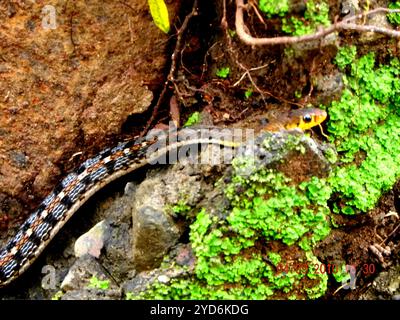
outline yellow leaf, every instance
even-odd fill
[[[154,22],[156,26],[164,32],[167,33],[170,31],[170,27],[168,11],[167,7],[164,1],[165,0],[148,0],[148,3],[150,8],[150,12],[152,16]]]

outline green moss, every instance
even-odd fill
[[[291,34],[295,36],[300,36],[308,34],[315,32],[317,28],[321,26],[325,26],[325,27],[330,25],[329,14],[329,7],[327,3],[323,1],[314,0],[306,1],[306,8],[303,18],[291,17],[282,19],[282,30],[287,33]]]
[[[336,64],[340,69],[344,69],[345,67],[353,62],[356,56],[356,46],[345,46],[341,48],[340,48],[334,60]]]
[[[260,300],[273,294],[273,290],[263,284],[253,287],[242,288],[240,287],[230,287],[218,286],[220,287],[204,285],[193,279],[173,279],[169,285],[159,283],[155,283],[150,290],[140,295],[140,299],[155,299],[159,300],[166,299],[174,299],[178,300],[187,299],[197,300],[201,299],[226,300],[233,300],[231,299],[239,300],[248,299],[251,297],[256,300]]]
[[[289,6],[289,1],[287,0],[260,0],[259,3],[259,7],[261,11],[265,13],[267,17],[271,17],[275,15],[283,16],[284,15],[288,12]]]
[[[136,297],[135,296],[132,292],[126,292],[125,296],[125,300],[135,300]]]
[[[64,293],[61,291],[57,291],[51,298],[51,300],[61,300],[62,297]]]
[[[334,101],[329,108],[329,118],[328,129],[331,140],[335,145],[339,154],[339,159],[344,165],[337,167],[329,178],[329,182],[334,192],[340,196],[342,202],[335,206],[335,211],[350,215],[361,211],[363,212],[372,209],[383,192],[389,190],[400,175],[400,146],[398,142],[400,138],[400,117],[399,113],[400,99],[399,60],[395,58],[387,65],[376,66],[374,53],[370,53],[356,60],[356,52],[354,46],[352,49],[340,50],[335,62],[342,68],[347,67],[348,74],[344,79],[346,87],[339,101]]]
[[[320,297],[327,291],[328,275],[325,273],[316,273],[314,268],[311,266],[316,265],[320,265],[320,263],[318,259],[313,255],[311,251],[307,252],[306,251],[307,260],[309,263],[309,270],[307,274],[308,279],[316,280],[317,284],[316,285],[305,288],[305,290],[307,294],[310,299],[315,299]]]
[[[400,13],[392,13],[387,15],[389,22],[395,25],[400,25]],[[389,4],[388,8],[391,9],[400,9],[400,2],[398,1],[397,1]]]
[[[231,229],[245,238],[249,238],[261,233],[267,240],[278,239],[288,245],[293,244],[306,234],[313,233],[309,240],[314,243],[318,241],[329,233],[329,228],[325,218],[329,212],[326,202],[330,195],[330,189],[324,181],[316,178],[297,187],[287,185],[291,181],[282,175],[271,170],[261,169],[257,174],[253,174],[245,180],[240,176],[235,177],[232,184],[227,187],[226,193],[234,207],[228,219]],[[246,190],[243,194],[239,195],[235,192],[238,188]]]
[[[88,286],[89,288],[93,288],[102,290],[106,290],[109,289],[110,283],[110,281],[108,280],[101,280],[97,278],[97,277],[93,275],[89,281],[89,285]]]
[[[172,213],[180,215],[189,212],[191,209],[192,208],[188,205],[187,205],[185,201],[181,199],[174,205],[167,206],[167,211],[172,211]]]
[[[268,255],[269,260],[271,261],[274,266],[277,266],[278,264],[281,260],[281,256],[277,253],[273,252],[269,252]]]
[[[229,29],[228,28],[228,33],[231,38],[234,38],[236,35],[237,34],[235,30]]]

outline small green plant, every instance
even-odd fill
[[[228,29],[228,33],[231,38],[234,38],[236,35],[236,31],[231,29]]]
[[[339,156],[339,160],[345,164],[335,168],[328,180],[333,190],[341,199],[340,203],[334,204],[333,208],[334,212],[350,215],[360,212],[365,212],[373,208],[383,192],[389,190],[400,176],[400,143],[400,124],[400,61],[394,57],[389,64],[376,66],[375,53],[369,53],[356,60],[356,47],[349,47],[340,50],[335,61],[341,68],[348,67],[348,75],[344,77],[345,88],[339,101],[334,101],[328,109],[330,118],[328,125],[331,140],[336,146]]]
[[[350,274],[346,269],[346,265],[344,264],[337,268],[339,268],[338,272],[334,272],[332,273],[334,278],[337,281],[335,282],[342,283],[343,281],[347,281],[351,279]]]
[[[170,26],[168,10],[164,0],[148,0],[148,2],[150,10],[151,15],[156,26],[165,33],[169,33],[170,29]]]
[[[300,36],[313,33],[320,26],[330,26],[329,13],[329,8],[328,4],[323,1],[313,0],[309,0],[306,4],[306,9],[304,14],[304,18],[300,19],[296,17],[284,18],[282,20],[282,30],[287,33],[291,34],[295,36]]]
[[[400,25],[400,13],[391,13],[387,15],[389,22],[395,25]],[[397,1],[389,4],[388,8],[391,9],[400,9],[400,2],[398,1]]]
[[[216,73],[216,77],[217,76],[224,79],[228,77],[230,73],[230,67],[223,67],[219,69],[217,69]]]
[[[108,280],[101,280],[96,277],[94,275],[90,278],[88,287],[91,288],[99,289],[101,290],[105,290],[109,289],[110,283],[110,281]]]
[[[246,90],[244,94],[245,99],[249,99],[252,95],[253,94],[253,90],[250,88]]]
[[[125,296],[125,300],[135,300],[135,295],[131,292],[126,292]]]
[[[260,0],[259,3],[259,7],[262,12],[266,13],[267,17],[270,17],[275,15],[282,16],[286,14],[288,12],[289,8],[289,1],[287,0]]]
[[[60,300],[62,298],[63,294],[63,293],[62,291],[58,291],[52,296],[51,300]]]
[[[281,260],[281,256],[277,253],[273,252],[269,252],[268,255],[269,260],[271,261],[274,266],[277,266],[278,264]]]
[[[335,64],[341,69],[343,70],[346,66],[351,64],[355,59],[356,55],[356,46],[346,46],[341,48],[340,48],[334,60]]]
[[[201,114],[200,113],[196,111],[197,112],[192,113],[187,120],[183,126],[186,127],[188,127],[196,124],[200,122],[201,118]]]
[[[179,203],[172,206],[171,209],[175,214],[182,214],[188,212],[191,208],[190,206],[185,203],[185,201],[181,200],[177,202]]]

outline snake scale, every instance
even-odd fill
[[[0,251],[0,287],[4,287],[16,279],[31,266],[34,261],[48,245],[51,240],[72,216],[89,198],[106,185],[120,177],[154,162],[161,156],[191,145],[207,145],[212,144],[224,147],[235,148],[240,145],[231,141],[219,138],[200,138],[196,134],[193,138],[181,141],[179,139],[158,149],[157,152],[149,152],[150,148],[157,142],[157,138],[145,139],[135,139],[121,143],[115,147],[105,149],[94,157],[89,159],[84,162],[62,180],[20,227],[17,232]],[[308,129],[324,121],[327,113],[321,109],[309,108],[299,110],[287,117],[281,117],[280,128],[285,129],[291,129],[295,128]],[[273,130],[267,126],[271,124],[265,124],[265,130]]]

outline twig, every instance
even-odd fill
[[[262,66],[250,68],[250,69],[245,66],[239,61],[237,52],[233,48],[231,37],[229,36],[228,29],[228,25],[226,17],[226,0],[223,0],[223,16],[221,20],[221,26],[225,33],[226,38],[228,47],[228,52],[231,56],[240,69],[244,70],[243,75],[239,79],[233,86],[237,86],[247,75],[247,77],[253,86],[261,96],[262,100],[266,105],[265,94],[266,94],[280,101],[290,104],[296,105],[301,107],[305,107],[303,105],[298,103],[289,101],[283,98],[276,96],[270,92],[265,90],[261,90],[257,85],[253,79],[250,73],[251,71],[255,71],[266,67],[267,64]]]
[[[225,33],[225,35],[228,47],[228,50],[227,50],[231,57],[239,67],[240,69],[244,70],[244,74],[241,77],[233,86],[237,86],[244,78],[246,76],[247,76],[249,80],[257,91],[258,91],[261,96],[261,97],[265,104],[265,97],[262,90],[258,87],[251,76],[250,71],[251,70],[253,71],[259,68],[261,69],[262,68],[258,67],[250,69],[245,66],[239,61],[237,52],[233,49],[232,41],[230,35],[229,37],[228,28],[228,23],[226,17],[226,0],[224,0],[223,3],[223,16],[221,22],[221,26]],[[266,65],[261,67],[263,68],[267,66]]]
[[[270,64],[266,64],[262,66],[261,66],[248,69],[247,69],[237,82],[234,85],[233,83],[233,87],[234,87],[240,84],[240,83],[244,78],[247,75],[252,71],[256,71],[264,68],[268,66]]]
[[[145,135],[149,129],[158,113],[158,110],[162,103],[163,103],[166,92],[170,83],[174,83],[177,69],[177,63],[179,55],[182,49],[182,41],[184,32],[187,28],[188,24],[190,20],[193,16],[197,15],[198,0],[194,0],[192,10],[185,18],[181,26],[177,32],[177,39],[174,51],[171,57],[171,67],[163,88],[159,96],[156,104],[154,108],[151,116],[143,130],[140,135],[141,137]]]
[[[72,53],[74,53],[76,49],[76,44],[74,40],[73,33],[73,17],[74,9],[76,9],[76,5],[74,3],[74,8],[73,8],[71,13],[69,17],[70,31],[69,29],[70,36],[70,40],[73,47],[73,49]],[[69,0],[67,0],[65,7],[67,11],[68,8],[68,4]]]
[[[327,28],[321,28],[313,34],[298,36],[286,36],[271,38],[255,38],[245,31],[245,26],[243,16],[243,11],[246,7],[244,4],[243,0],[236,0],[235,26],[238,37],[245,43],[249,45],[267,45],[286,44],[290,44],[308,41],[316,40],[324,37],[331,33],[342,30],[352,30],[360,32],[372,32],[384,34],[391,37],[400,38],[400,31],[391,30],[386,28],[370,25],[359,25],[355,23],[351,23],[349,22],[372,14],[374,14],[381,12],[390,13],[399,13],[400,9],[395,9],[379,8],[363,13],[350,17],[339,22],[335,22]]]
[[[249,3],[253,9],[261,23],[266,27],[266,24],[261,15],[259,12],[258,8],[257,7],[254,3],[254,0],[250,0],[252,1],[249,1]]]
[[[386,238],[386,239],[381,242],[380,245],[382,245],[395,233],[400,226],[400,223]]]
[[[213,48],[215,46],[220,43],[218,41],[216,42],[208,48],[204,56],[202,68],[202,72],[200,78],[200,80],[203,80],[204,75],[208,67],[207,61],[207,57],[209,53]]]

